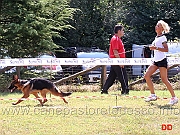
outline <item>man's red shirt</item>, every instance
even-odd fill
[[[118,51],[120,58],[126,58],[125,53],[124,45],[121,39],[116,35],[115,35],[111,38],[109,52],[109,57],[112,58],[116,58],[114,54],[113,50],[118,50]]]

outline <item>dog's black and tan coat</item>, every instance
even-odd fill
[[[15,103],[12,104],[15,105],[16,105],[23,101],[23,98],[27,98],[32,94],[38,99],[41,105],[42,105],[46,102],[47,102],[46,94],[49,93],[53,94],[53,95],[61,97],[65,103],[69,103],[63,97],[71,95],[73,93],[67,92],[63,92],[59,90],[58,89],[53,82],[52,82],[48,80],[39,78],[28,80],[20,80],[16,74],[15,76],[14,74],[13,79],[8,89],[12,90],[11,91],[11,93],[14,89],[18,89],[21,90],[24,95],[23,94],[22,99],[20,99]],[[41,99],[39,96],[39,92],[42,97]]]

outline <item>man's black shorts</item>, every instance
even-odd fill
[[[154,63],[152,63],[158,67],[163,67],[167,68],[167,58],[164,58],[163,60],[156,62],[154,60]]]

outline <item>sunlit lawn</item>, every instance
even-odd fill
[[[39,102],[35,100],[27,100],[22,102],[18,105],[14,106],[10,104],[16,101],[15,98],[20,98],[23,94],[12,93],[14,94],[4,94],[0,96],[4,100],[0,100],[0,134],[3,135],[85,135],[128,135],[170,135],[168,134],[178,135],[180,132],[180,104],[175,105],[171,107],[167,105],[170,99],[162,99],[166,97],[169,98],[170,96],[169,91],[157,91],[157,95],[161,98],[156,101],[149,103],[144,102],[143,96],[148,96],[150,91],[131,91],[129,97],[123,96],[116,96],[112,94],[118,94],[118,92],[110,92],[109,95],[101,95],[100,92],[75,92],[68,98],[69,104],[65,104],[62,99],[56,98],[48,101],[43,107],[39,106]],[[172,130],[162,130],[162,124],[172,124]],[[178,97],[180,97],[180,91],[175,91]],[[12,101],[8,99],[13,98]],[[31,98],[35,98],[32,95]]]

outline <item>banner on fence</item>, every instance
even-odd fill
[[[0,65],[3,66],[31,66],[50,65],[149,65],[153,62],[153,58],[21,58],[16,58],[12,59],[0,59]],[[172,65],[175,64],[180,64],[180,58],[178,57],[168,57],[168,64]]]

